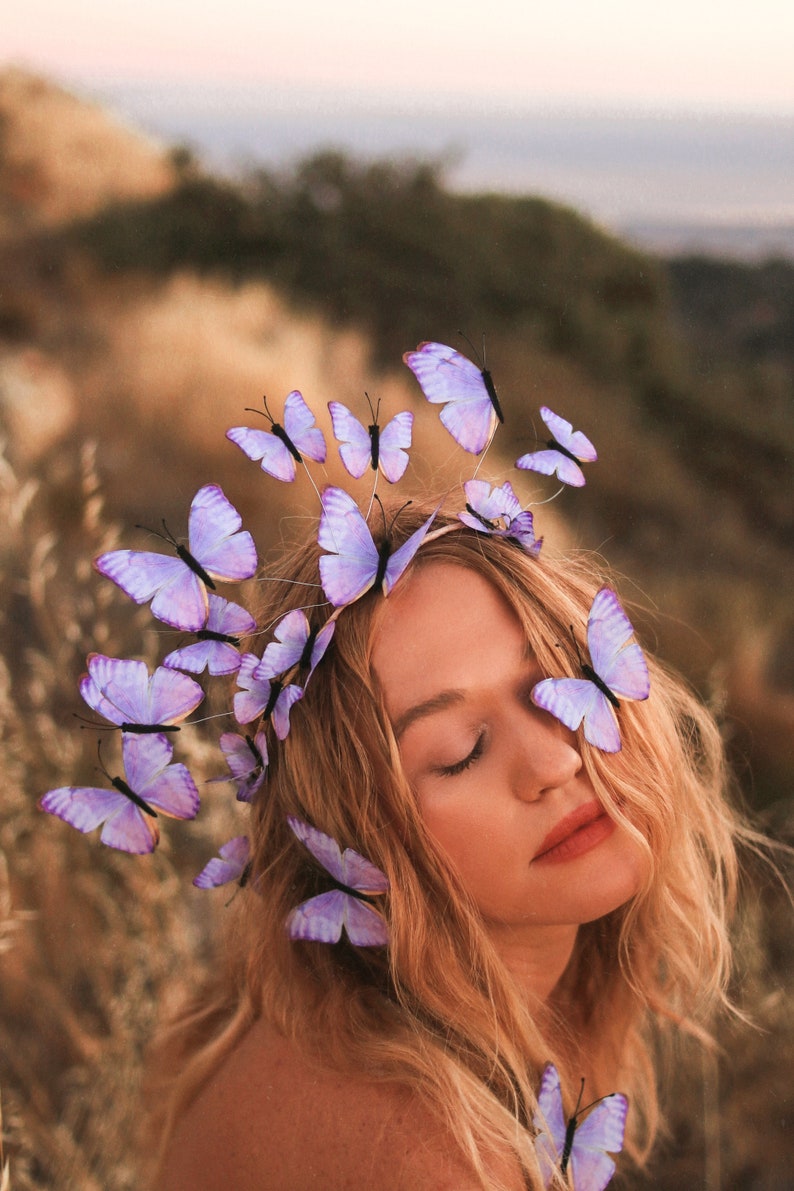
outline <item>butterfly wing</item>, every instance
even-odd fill
[[[146,551],[120,550],[103,554],[95,559],[94,566],[100,573],[114,582],[139,605],[151,601],[151,613],[165,623],[185,631],[197,631],[206,623],[208,608],[206,586],[181,558]]]
[[[315,858],[337,882],[347,884],[342,856],[339,846],[333,838],[294,816],[287,816],[287,822],[296,837],[305,845]]]
[[[198,812],[200,803],[198,792],[189,770],[182,763],[171,763],[174,749],[165,736],[158,734],[142,736],[124,733],[122,740],[122,745],[127,782],[133,791],[157,812],[176,819],[185,820],[194,818]]]
[[[299,391],[295,390],[288,394],[284,408],[284,429],[291,441],[300,453],[316,462],[324,463],[326,456],[326,445],[322,431],[316,426],[314,415]]]
[[[404,353],[404,362],[414,373],[428,401],[432,403],[446,403],[439,418],[462,448],[474,454],[479,454],[496,428],[497,415],[480,369],[468,359],[450,347],[434,342],[423,342],[415,352]]]
[[[435,510],[421,527],[410,536],[405,543],[389,556],[383,581],[383,594],[388,595],[409,564],[420,547],[434,520],[437,510]]]
[[[39,801],[40,808],[57,816],[81,832],[87,833],[104,824],[100,839],[107,845],[132,854],[145,854],[153,851],[159,838],[156,820],[145,814],[122,793],[114,789],[83,787],[62,787],[46,793]]]
[[[296,473],[295,460],[282,440],[271,432],[240,426],[229,429],[226,433],[226,437],[240,447],[249,458],[260,463],[262,470],[280,480],[287,482],[294,481]]]
[[[627,1097],[617,1093],[606,1097],[596,1105],[575,1131],[570,1161],[575,1191],[604,1191],[615,1171],[615,1163],[609,1155],[622,1151],[628,1104]]]
[[[264,782],[268,763],[267,739],[264,731],[256,733],[253,743],[260,757],[253,751],[247,739],[235,733],[222,733],[218,744],[229,766],[230,775],[210,780],[215,781],[232,780],[236,785],[237,801],[250,802],[254,795]]]
[[[373,894],[387,892],[390,883],[384,873],[368,860],[352,849],[346,849],[342,855],[342,874],[341,881],[349,887],[368,894]]]
[[[283,742],[289,733],[290,724],[289,720],[291,708],[303,697],[303,688],[294,684],[289,684],[280,692],[272,713],[272,721],[277,738]]]
[[[211,859],[194,879],[193,883],[196,887],[204,889],[214,888],[235,881],[239,881],[242,876],[250,857],[250,844],[247,836],[242,835],[233,838],[219,848],[219,856]]]
[[[217,579],[229,581],[239,581],[254,575],[257,565],[257,551],[250,533],[241,530],[242,518],[218,485],[209,484],[201,488],[192,501],[189,518],[189,551],[208,574]]]
[[[345,917],[346,902],[350,897],[339,890],[332,890],[308,899],[292,910],[287,919],[287,929],[291,938],[334,944],[340,940]]]
[[[351,943],[359,947],[374,946],[386,946],[389,938],[387,925],[382,915],[375,909],[359,899],[343,894],[345,899],[344,912],[344,927]]]
[[[593,462],[597,460],[597,452],[591,441],[580,431],[574,432],[571,423],[555,413],[544,405],[540,410],[541,417],[551,433],[555,441],[565,448],[583,462]]]
[[[338,487],[327,487],[322,494],[322,511],[317,542],[329,553],[321,557],[319,563],[322,587],[328,600],[336,607],[351,603],[371,587],[378,572],[379,553],[365,520],[352,497]]]
[[[394,416],[380,432],[379,439],[379,467],[388,482],[395,483],[401,479],[407,467],[409,460],[407,452],[411,445],[412,437],[413,415],[410,411],[403,411]]]
[[[566,1123],[563,1111],[561,1090],[559,1076],[553,1064],[548,1064],[543,1073],[538,1098],[538,1108],[533,1118],[533,1125],[537,1131],[534,1144],[545,1188],[549,1185],[562,1157],[566,1135]]]
[[[261,715],[268,703],[271,685],[268,679],[255,674],[260,664],[260,660],[256,655],[250,653],[243,655],[237,675],[237,682],[240,689],[235,693],[233,702],[234,714],[237,722],[244,725],[250,723]]]
[[[627,644],[634,631],[614,592],[605,586],[596,595],[589,615],[587,633],[589,650],[594,670],[606,685],[618,696],[634,700],[644,700],[649,696],[650,684],[647,664],[639,644]]]
[[[260,676],[275,677],[291,669],[300,659],[309,636],[310,629],[307,617],[302,609],[295,609],[287,614],[279,621],[274,630],[275,641],[269,643],[265,649],[260,663]]]
[[[343,403],[332,401],[327,404],[331,415],[334,435],[340,444],[339,453],[345,467],[349,474],[358,480],[372,464],[372,444],[369,432]]]
[[[532,688],[531,698],[536,705],[551,713],[572,731],[576,731],[584,720],[584,734],[587,741],[605,752],[618,752],[621,747],[618,725],[614,710],[604,694],[589,679],[562,678],[543,680]]]
[[[556,474],[561,482],[574,487],[583,487],[586,481],[583,472],[576,462],[555,449],[547,449],[526,454],[516,461],[516,467],[525,470],[532,470],[541,474],[550,475]]]

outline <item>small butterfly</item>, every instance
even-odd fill
[[[80,691],[87,704],[95,711],[121,728],[126,733],[157,733],[180,730],[176,725],[190,714],[202,701],[204,693],[200,685],[187,675],[175,670],[158,667],[151,676],[143,661],[110,658],[93,652],[87,659],[88,672],[80,679]]]
[[[250,870],[250,844],[247,836],[241,835],[231,839],[219,848],[219,856],[211,859],[193,881],[193,885],[202,889],[212,889],[236,880],[242,888],[247,882]]]
[[[334,434],[340,444],[340,455],[347,471],[355,478],[360,478],[369,466],[374,472],[379,468],[389,483],[395,483],[402,478],[408,463],[407,449],[411,447],[413,415],[409,410],[399,413],[381,429],[378,423],[378,412],[370,406],[372,422],[366,429],[344,404],[333,401],[327,404],[331,414]]]
[[[435,404],[446,403],[440,415],[442,422],[461,447],[473,454],[479,454],[491,437],[498,422],[505,422],[490,372],[486,368],[482,369],[452,348],[435,342],[422,342],[416,351],[405,353],[402,359],[414,373],[427,400]]]
[[[634,631],[614,592],[606,586],[595,595],[588,619],[587,640],[592,666],[579,659],[584,678],[545,679],[532,687],[531,698],[536,705],[550,712],[571,730],[577,730],[583,720],[585,740],[603,751],[613,753],[621,749],[620,735],[615,711],[620,707],[618,696],[632,700],[645,700],[649,695],[650,681],[646,662],[639,644],[627,644]]]
[[[379,548],[375,543],[366,521],[352,497],[337,487],[327,487],[322,494],[323,509],[320,520],[318,542],[329,553],[321,557],[319,563],[322,587],[330,603],[337,607],[350,604],[371,588],[380,588],[387,596],[419,548],[435,517],[435,513],[396,550],[392,552],[388,533]]]
[[[48,792],[39,801],[40,808],[59,817],[84,834],[103,824],[100,841],[116,849],[135,854],[151,853],[159,842],[158,812],[172,818],[185,820],[194,818],[199,809],[199,795],[188,769],[181,763],[170,763],[173,752],[170,742],[161,735],[140,736],[124,735],[121,741],[126,778],[110,778],[113,789],[93,787],[62,787]]]
[[[289,717],[291,708],[303,695],[303,688],[294,684],[284,685],[278,680],[272,680],[261,672],[261,659],[252,653],[243,656],[237,679],[240,688],[234,697],[234,713],[238,723],[245,725],[261,717],[265,720],[272,719],[274,729],[279,740],[285,740],[289,732]]]
[[[255,461],[260,461],[263,471],[285,482],[294,481],[296,473],[295,463],[303,462],[303,455],[316,462],[324,463],[326,456],[326,443],[322,432],[315,424],[315,417],[299,391],[295,390],[288,394],[284,407],[284,426],[279,425],[269,413],[266,400],[264,415],[271,423],[271,430],[264,431],[241,426],[228,430],[226,437],[239,446],[248,457]]]
[[[206,669],[214,676],[233,674],[239,669],[241,659],[238,650],[241,636],[252,633],[256,628],[256,620],[241,606],[210,593],[208,618],[205,626],[196,633],[197,640],[193,643],[170,652],[163,660],[165,668],[183,670],[199,674]]]
[[[464,483],[464,492],[467,500],[466,509],[459,514],[459,519],[467,526],[478,531],[515,540],[534,558],[539,554],[543,539],[535,539],[532,512],[523,509],[509,482],[500,487],[493,487],[485,481],[471,480]]]
[[[628,1100],[623,1094],[613,1093],[596,1102],[581,1125],[579,1119],[584,1111],[578,1107],[566,1123],[563,1109],[559,1075],[551,1063],[544,1069],[538,1100],[538,1109],[532,1121],[536,1129],[535,1147],[545,1187],[549,1187],[556,1169],[565,1177],[570,1165],[574,1191],[604,1191],[615,1171],[615,1164],[609,1154],[622,1151]]]
[[[243,736],[229,732],[221,734],[219,746],[228,764],[230,776],[210,779],[212,781],[232,781],[236,786],[238,801],[251,802],[254,795],[264,782],[268,763],[268,754],[266,736],[261,730],[253,738],[249,735]]]
[[[332,621],[319,630],[310,628],[308,620],[303,609],[297,609],[288,613],[279,621],[274,630],[275,640],[267,645],[258,668],[258,677],[271,678],[284,674],[296,666],[300,672],[308,671],[304,680],[304,688],[315,668],[324,655],[334,633],[336,622]]]
[[[585,486],[585,477],[579,464],[583,462],[593,462],[597,460],[596,448],[581,431],[574,432],[571,423],[544,406],[540,410],[541,417],[553,436],[547,443],[549,449],[526,454],[517,460],[515,466],[520,469],[531,470],[547,475],[556,474],[560,482],[577,487]]]
[[[151,601],[152,614],[165,623],[182,630],[196,632],[204,626],[208,615],[208,588],[214,589],[214,580],[239,581],[254,575],[257,565],[257,553],[251,534],[240,530],[242,519],[217,485],[206,485],[198,491],[192,502],[189,517],[189,547],[184,547],[171,538],[177,558],[149,551],[117,550],[100,555],[94,562],[95,569],[115,583],[139,605]]]
[[[352,849],[342,852],[334,839],[291,815],[287,820],[292,831],[330,875],[336,887],[328,892],[312,897],[292,910],[286,923],[290,938],[330,943],[338,943],[344,928],[351,943],[357,946],[384,946],[388,941],[388,929],[382,915],[367,903],[366,898],[387,891],[389,886],[386,876],[374,865]]]

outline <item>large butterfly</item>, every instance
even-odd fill
[[[95,711],[121,728],[126,733],[149,734],[180,730],[176,726],[199,705],[205,695],[201,686],[187,675],[175,670],[158,667],[151,676],[145,663],[137,660],[114,659],[94,652],[87,659],[88,672],[80,679],[80,691],[87,704]]]
[[[181,820],[193,819],[199,810],[199,795],[188,769],[182,763],[170,763],[173,751],[170,742],[162,735],[139,736],[125,735],[121,738],[125,777],[110,778],[113,789],[94,787],[62,787],[49,791],[38,801],[41,809],[58,816],[84,834],[102,825],[101,841],[111,847],[133,854],[151,853],[159,842],[158,813]]]
[[[211,859],[193,880],[193,886],[204,889],[212,889],[236,880],[242,888],[247,882],[250,866],[250,844],[247,836],[243,835],[231,839],[219,848],[219,856]]]
[[[422,342],[415,352],[404,353],[403,360],[414,373],[428,401],[436,404],[445,403],[440,415],[442,422],[461,447],[473,454],[479,454],[491,437],[498,421],[505,422],[490,372],[486,369],[481,369],[464,356],[448,346],[433,342]]]
[[[342,852],[334,839],[291,815],[287,820],[294,834],[301,840],[334,881],[336,888],[306,900],[290,912],[287,922],[287,928],[291,938],[330,943],[338,943],[344,928],[351,943],[357,946],[384,946],[388,941],[388,930],[383,916],[363,899],[387,891],[389,886],[386,876],[374,865],[352,849]]]
[[[593,599],[587,626],[587,641],[592,665],[580,660],[583,678],[544,679],[533,687],[531,697],[536,705],[550,712],[571,730],[577,730],[583,720],[585,740],[603,751],[613,753],[622,749],[616,711],[620,705],[618,697],[634,700],[644,700],[649,696],[650,682],[646,661],[639,644],[627,644],[634,631],[614,592],[607,587],[602,587]]]
[[[623,1094],[614,1093],[599,1100],[580,1124],[581,1111],[578,1106],[572,1117],[566,1121],[563,1109],[559,1076],[554,1066],[549,1063],[543,1073],[538,1100],[538,1109],[532,1121],[536,1129],[535,1147],[545,1187],[549,1186],[556,1169],[564,1176],[570,1167],[574,1191],[604,1191],[615,1171],[615,1163],[609,1155],[622,1151],[628,1100]]]
[[[264,782],[268,764],[268,753],[266,735],[261,731],[254,736],[241,736],[235,733],[227,732],[222,734],[219,741],[219,746],[227,762],[230,773],[209,781],[232,781],[236,787],[238,801],[251,802],[254,795]]]
[[[408,462],[407,449],[411,446],[413,415],[409,410],[399,413],[381,429],[378,423],[377,412],[370,407],[373,421],[366,429],[344,404],[332,400],[328,405],[332,420],[334,435],[340,443],[340,455],[347,471],[355,478],[359,479],[370,466],[374,472],[378,467],[387,480],[392,483],[399,481],[405,472]]]
[[[375,543],[366,521],[352,497],[337,487],[327,487],[322,494],[323,509],[320,520],[318,539],[320,546],[330,552],[321,557],[319,563],[322,587],[330,603],[337,607],[353,602],[371,588],[380,588],[387,596],[419,548],[435,517],[435,513],[396,550],[392,551],[388,534],[378,548]]]
[[[581,431],[574,431],[571,423],[544,406],[540,410],[541,416],[552,436],[547,445],[548,449],[525,454],[515,462],[518,469],[532,470],[547,475],[556,474],[560,481],[571,486],[582,487],[585,483],[585,476],[579,464],[583,462],[593,462],[597,460],[596,448]]]
[[[234,697],[234,713],[238,723],[245,725],[261,717],[265,720],[272,719],[274,729],[279,740],[285,740],[289,732],[289,717],[291,708],[303,695],[303,688],[295,684],[287,685],[262,673],[260,658],[253,654],[244,654],[237,676],[239,689]]]
[[[213,676],[226,675],[236,673],[242,660],[238,651],[241,636],[252,633],[256,628],[256,620],[241,606],[210,593],[208,618],[205,627],[197,631],[195,642],[172,651],[162,661],[166,668],[183,670],[199,674],[206,669]]]
[[[509,482],[500,487],[492,487],[488,482],[474,479],[463,484],[467,502],[465,510],[459,514],[459,519],[467,526],[478,531],[517,541],[529,555],[537,557],[541,548],[543,539],[535,538],[532,512],[523,509]]]
[[[298,390],[288,393],[284,407],[284,423],[283,428],[271,417],[265,400],[265,414],[271,424],[271,429],[266,431],[240,426],[228,430],[226,437],[239,446],[248,457],[255,461],[259,461],[263,470],[278,479],[288,482],[294,481],[296,473],[296,463],[302,462],[304,456],[321,463],[326,459],[326,445],[322,431],[315,424],[315,417]]]
[[[331,621],[318,630],[311,630],[304,610],[296,609],[286,614],[274,628],[275,641],[269,643],[265,649],[258,670],[258,677],[274,678],[286,673],[295,667],[306,676],[303,681],[304,688],[315,668],[324,655],[333,636],[336,625],[336,621]]]
[[[151,601],[151,612],[159,619],[175,628],[195,632],[204,627],[208,614],[208,588],[214,589],[214,580],[239,581],[254,575],[257,565],[257,553],[251,534],[240,530],[242,519],[217,485],[206,485],[198,491],[192,502],[189,517],[189,547],[174,542],[176,558],[149,551],[119,550],[102,554],[94,562],[96,569],[115,583],[139,605]]]

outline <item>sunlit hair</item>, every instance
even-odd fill
[[[726,778],[720,734],[710,715],[680,681],[650,657],[651,697],[643,703],[623,702],[619,713],[623,751],[610,756],[582,743],[583,762],[603,807],[632,833],[648,859],[646,883],[631,903],[579,930],[573,957],[549,1004],[529,1004],[492,945],[480,915],[428,832],[401,766],[400,754],[371,665],[373,641],[386,601],[372,592],[341,613],[331,647],[293,711],[289,737],[274,749],[268,776],[251,810],[252,869],[248,890],[231,904],[237,942],[229,972],[172,1031],[168,1066],[184,1070],[171,1100],[173,1120],[260,1014],[287,1037],[327,1063],[375,1080],[398,1081],[424,1099],[487,1188],[495,1186],[488,1156],[515,1154],[532,1186],[540,1186],[530,1127],[541,1071],[549,1060],[558,1065],[570,1110],[585,1074],[588,1100],[619,1090],[631,1097],[626,1149],[639,1161],[647,1154],[658,1124],[653,1049],[666,1024],[704,1035],[714,1011],[725,1006],[730,953],[727,930],[737,879],[735,843],[745,832],[725,798]],[[590,605],[605,576],[588,557],[532,559],[513,543],[460,527],[423,545],[401,582],[438,560],[472,569],[493,585],[513,609],[542,670],[551,676],[580,673],[570,625],[583,637]],[[389,947],[383,950],[291,942],[283,926],[291,908],[317,891],[316,869],[285,823],[294,814],[366,856],[388,875]],[[284,581],[264,584],[261,624],[308,603],[305,584],[317,581],[317,549],[304,545],[281,564]],[[412,505],[399,515],[393,534],[396,546],[418,527],[428,510]],[[308,612],[313,625],[326,622],[328,605]],[[456,523],[441,513],[436,525]]]

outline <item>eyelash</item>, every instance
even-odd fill
[[[461,760],[449,766],[440,767],[437,771],[440,776],[450,777],[458,775],[466,770],[479,759],[483,751],[485,736],[483,731],[479,736],[471,752]]]

